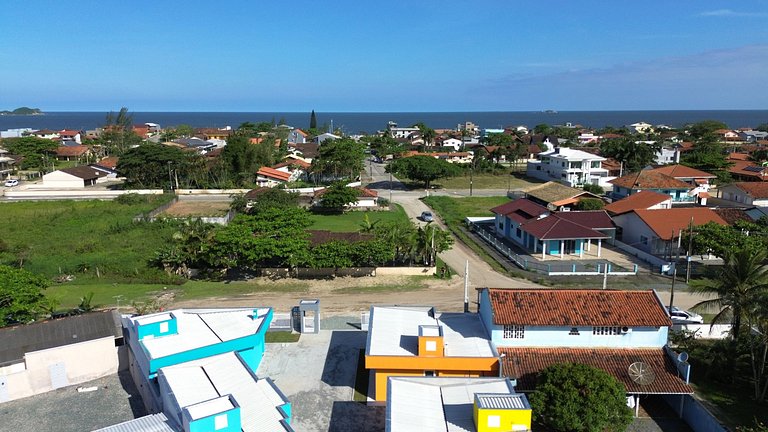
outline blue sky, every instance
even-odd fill
[[[0,18],[0,110],[30,105],[49,111],[104,111],[126,106],[133,111],[433,111],[518,111],[543,110],[766,109],[768,98],[768,0],[740,1],[480,1],[209,1],[78,1],[6,0]]]

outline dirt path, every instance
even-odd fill
[[[299,299],[320,298],[322,313],[328,315],[342,315],[367,311],[372,304],[431,305],[443,311],[463,311],[464,286],[462,277],[455,276],[449,280],[425,278],[415,281],[411,278],[400,276],[379,276],[374,278],[339,278],[331,280],[298,281],[294,280],[256,280],[258,284],[276,284],[293,285],[306,283],[307,291],[295,292],[260,292],[249,295],[233,297],[218,297],[190,300],[179,299],[173,303],[173,307],[209,307],[212,303],[219,307],[250,306],[266,305],[271,306],[277,311],[285,312],[297,304]],[[412,286],[419,285],[417,289],[406,291],[395,291],[397,286]],[[469,300],[473,303],[476,299],[474,286],[469,286]],[[469,310],[475,310],[473,305]]]

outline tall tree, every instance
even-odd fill
[[[636,172],[641,170],[646,166],[653,163],[661,147],[657,140],[648,142],[642,141],[638,141],[636,137],[631,136],[621,138],[605,140],[600,146],[600,150],[603,156],[612,158],[623,163],[625,172]]]
[[[24,156],[20,167],[22,169],[36,169],[47,172],[52,167],[54,150],[59,146],[56,142],[48,139],[33,137],[21,137],[19,138],[6,138],[2,140],[4,148],[12,154]]]
[[[713,319],[713,323],[731,322],[734,341],[739,339],[742,321],[753,306],[759,299],[763,298],[768,291],[768,266],[763,265],[768,257],[768,252],[764,249],[755,250],[748,248],[725,252],[723,267],[715,279],[706,279],[691,285],[692,291],[704,295],[713,295],[713,298],[698,302],[692,309],[698,311],[717,311]]]
[[[97,141],[99,144],[104,145],[107,149],[108,153],[121,156],[129,149],[138,145],[144,140],[133,131],[133,115],[129,113],[128,108],[122,107],[117,114],[110,111],[107,115],[105,121],[104,130]]]
[[[260,165],[260,152],[256,145],[250,143],[249,139],[246,135],[236,134],[229,137],[227,144],[222,151],[219,160],[221,167],[227,174],[229,179],[237,186],[246,186],[252,184],[255,178],[258,169]]]
[[[316,115],[314,110],[312,110],[310,118],[309,129],[317,129],[317,120]]]
[[[17,323],[27,323],[35,320],[45,307],[45,298],[42,291],[50,285],[47,280],[26,270],[0,265],[0,327]]]
[[[357,142],[350,138],[342,138],[340,139],[331,139],[324,141],[318,150],[319,154],[312,162],[312,171],[325,177],[331,177],[334,181],[343,178],[356,179],[361,171],[364,167],[365,153],[365,148],[364,144]]]
[[[179,148],[153,143],[145,143],[129,150],[119,159],[116,169],[120,175],[126,178],[126,185],[144,188],[159,187],[171,189],[175,187],[175,181],[178,177],[180,182],[188,186],[193,186],[189,180],[189,176],[193,163],[192,159],[200,157],[195,154],[187,154]]]
[[[389,164],[386,168],[387,171],[399,176],[403,176],[414,181],[423,182],[428,189],[431,185],[432,181],[442,178],[457,176],[460,172],[460,168],[453,164],[441,159],[437,159],[431,156],[421,155],[398,159]]]

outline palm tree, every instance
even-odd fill
[[[732,328],[733,339],[738,341],[742,318],[746,317],[755,301],[768,292],[768,266],[762,265],[768,257],[768,253],[764,250],[754,250],[747,247],[739,250],[727,252],[724,257],[724,266],[717,278],[704,280],[696,284],[692,284],[692,290],[697,293],[707,295],[715,295],[710,299],[701,301],[691,308],[696,311],[705,311],[718,310],[713,319],[713,324],[730,321]]]

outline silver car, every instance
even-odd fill
[[[671,309],[668,308],[673,324],[703,324],[703,317],[693,312],[685,310],[680,309],[676,307],[672,307]]]

